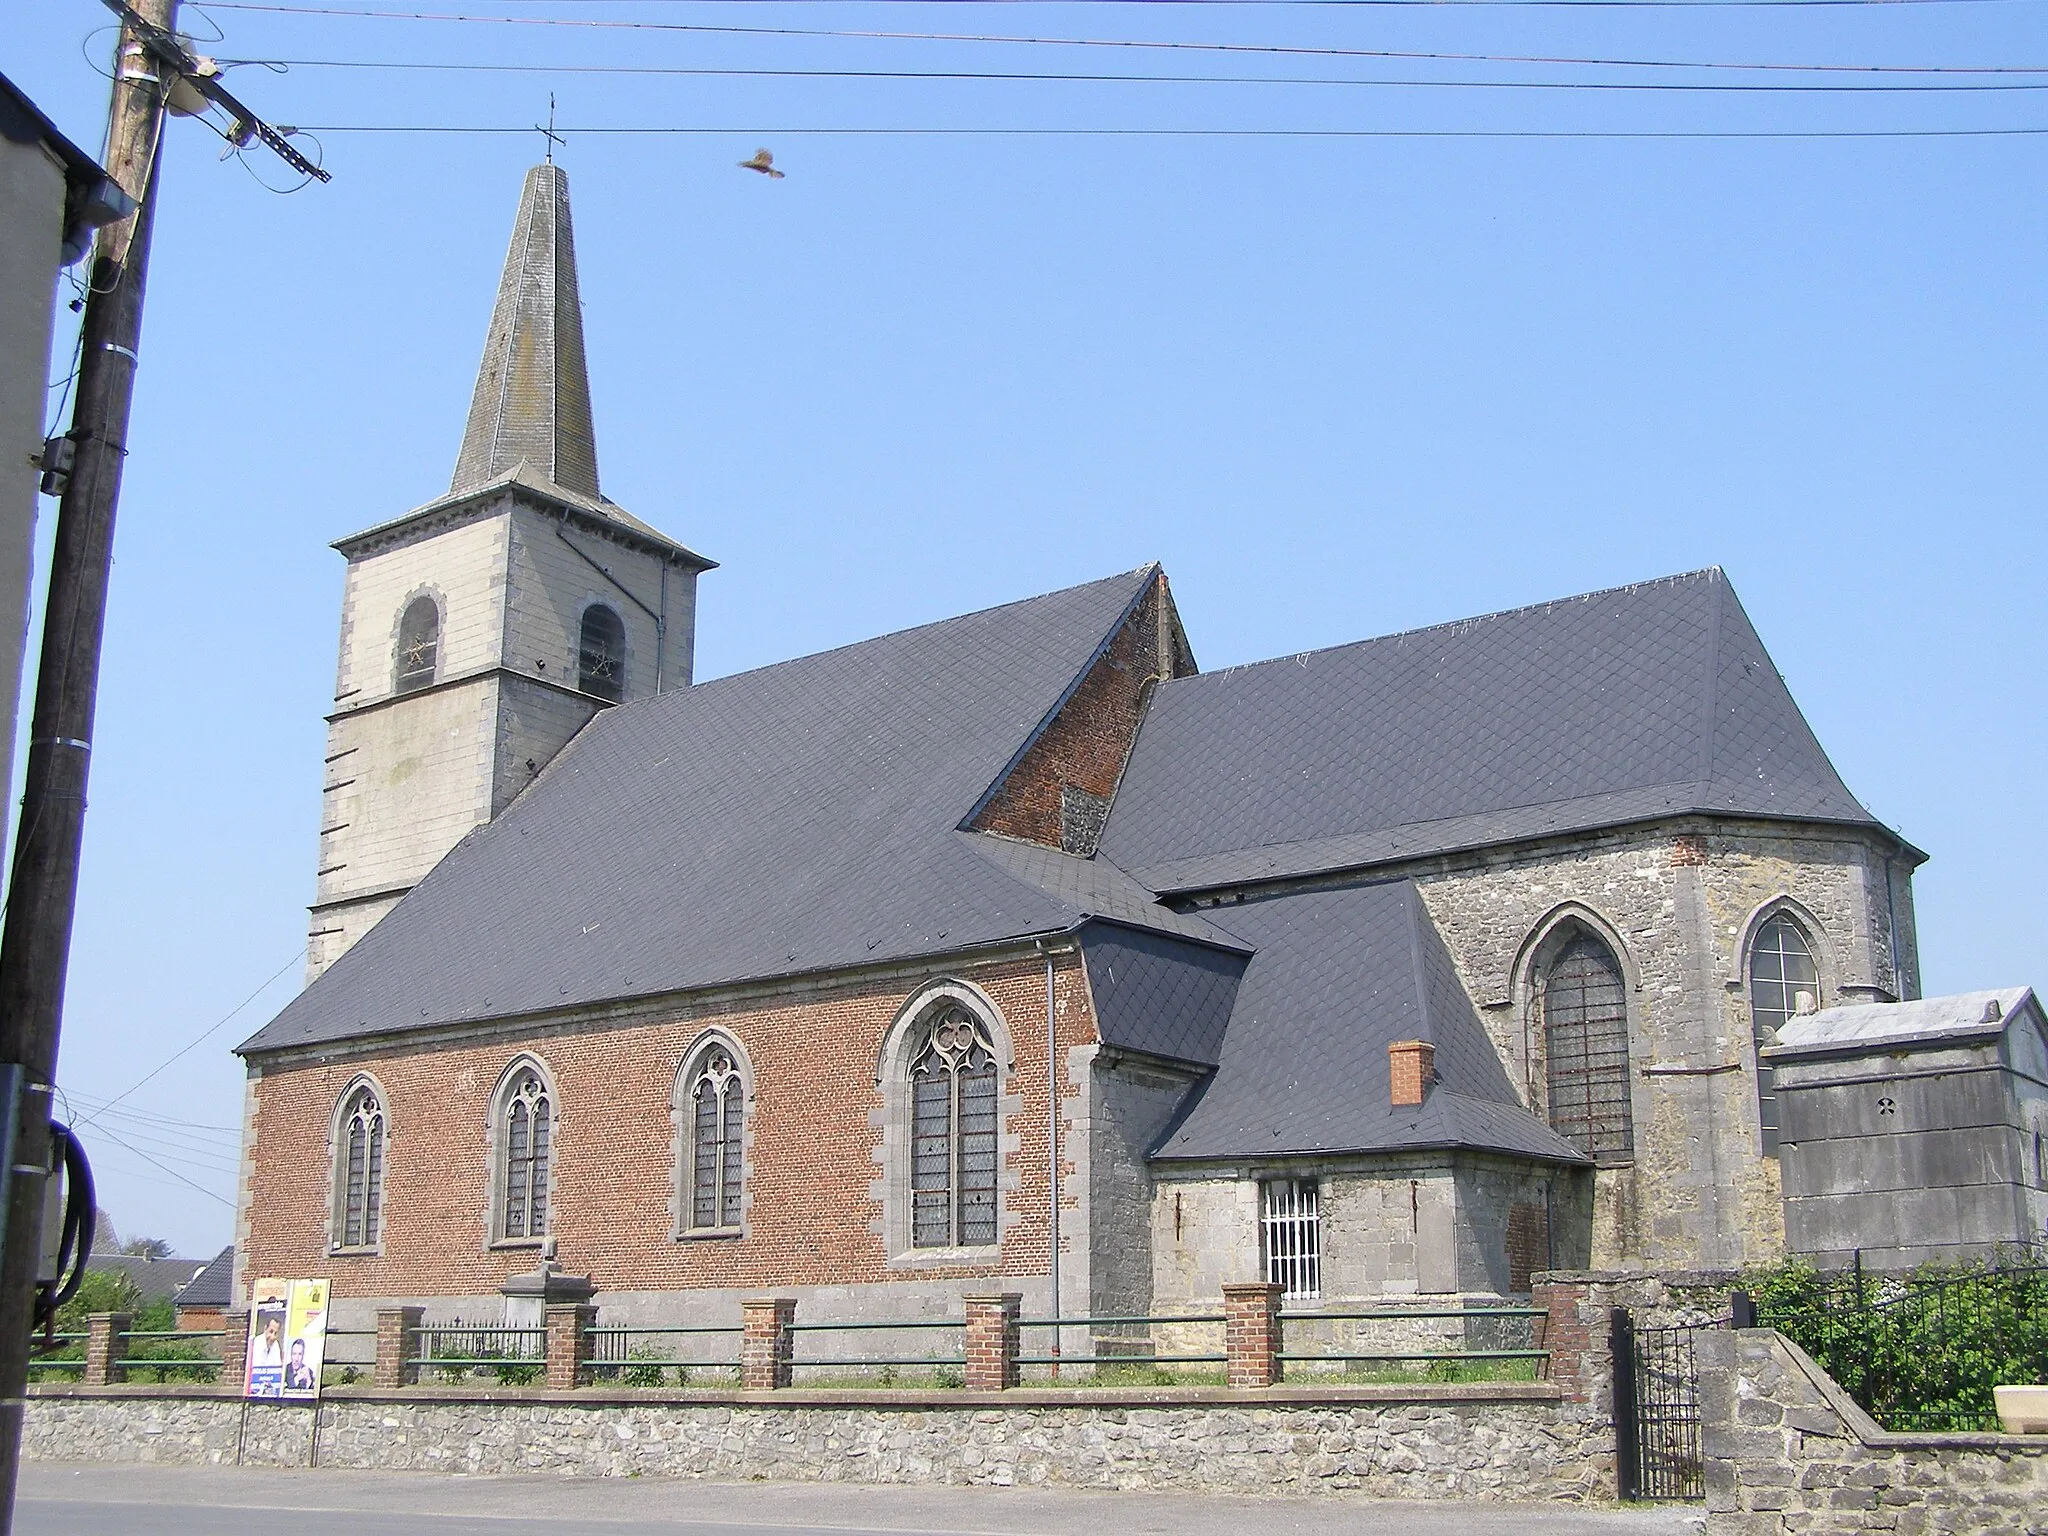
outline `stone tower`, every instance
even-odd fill
[[[551,162],[528,171],[452,484],[446,496],[335,544],[347,561],[334,711],[329,718],[315,901],[310,909],[307,980],[318,975],[368,930],[472,828],[499,813],[596,712],[611,705],[691,683],[696,576],[714,565],[603,498],[599,489],[566,176]]]

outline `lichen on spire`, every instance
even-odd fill
[[[451,490],[453,495],[480,488],[524,463],[561,487],[595,499],[599,494],[594,436],[566,174],[550,163],[532,167],[527,173]]]

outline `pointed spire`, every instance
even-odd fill
[[[565,489],[595,498],[599,494],[593,429],[566,174],[551,162],[528,170],[450,494],[477,489],[523,463]]]

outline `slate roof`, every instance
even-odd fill
[[[136,1285],[140,1303],[146,1304],[172,1297],[208,1266],[208,1261],[173,1257],[151,1259],[140,1255],[118,1254],[93,1255],[87,1269],[96,1272],[125,1274]]]
[[[1248,955],[1197,944],[1156,932],[1096,921],[1082,930],[1082,945],[1100,1038],[1105,1046],[1205,1067],[1217,1065]]]
[[[235,1248],[231,1245],[224,1249],[174,1295],[179,1308],[205,1307],[227,1309],[233,1301],[233,1276]]]
[[[1213,1075],[1151,1153],[1161,1161],[1452,1148],[1486,1150],[1560,1163],[1591,1161],[1522,1107],[1413,882],[1396,881],[1253,900],[1213,910],[1210,919],[1256,948],[1237,992]],[[1396,1108],[1390,1104],[1389,1044],[1413,1038],[1434,1042],[1438,1079],[1421,1106]]]
[[[1778,1041],[1763,1053],[1771,1060],[1793,1060],[1816,1056],[1882,1053],[1916,1045],[1941,1046],[1995,1039],[2028,1010],[2039,1011],[2032,989],[2024,986],[1905,1001],[1858,1004],[1821,1010],[1789,1019],[1778,1031]]]
[[[1159,685],[1104,831],[1101,851],[1154,892],[1180,892],[1306,874],[1680,813],[1713,812],[1878,825],[1842,783],[1795,704],[1721,571],[1712,569]]]
[[[847,968],[1073,928],[1100,910],[1180,936],[1230,943],[1202,921],[1157,906],[1115,869],[955,830],[1140,598],[1157,569],[1144,570],[618,706],[596,717],[502,815],[469,833],[387,916],[239,1050],[258,1052],[420,1027],[516,1016],[753,979]]]

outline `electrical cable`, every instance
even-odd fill
[[[1130,128],[836,127],[727,127],[605,126],[574,128],[556,124],[555,133],[607,136],[803,137],[1056,137],[1362,139],[1694,140],[1737,140],[1928,139],[2048,136],[2048,127],[1840,130],[1522,130]],[[530,126],[320,124],[317,131],[333,133],[445,135],[505,135],[533,133]]]
[[[1340,57],[1445,62],[1481,62],[1552,66],[1758,71],[1808,73],[1945,74],[2048,74],[2048,66],[1871,65],[1756,63],[1361,49],[1318,46],[897,31],[889,30],[742,26],[591,18],[494,16],[474,13],[352,9],[278,3],[274,0],[210,0],[215,9],[295,15],[733,35],[1189,51],[1278,56]]]
[[[192,1189],[222,1204],[233,1208],[234,1202],[179,1172],[147,1153],[134,1146],[105,1126],[100,1126],[100,1132],[110,1140]]]
[[[65,1184],[65,1205],[54,1277],[49,1280],[37,1279],[31,1329],[43,1332],[45,1349],[56,1346],[53,1336],[56,1311],[75,1296],[88,1269],[97,1217],[96,1197],[91,1165],[76,1134],[63,1121],[51,1120],[53,1162],[62,1168]]]

